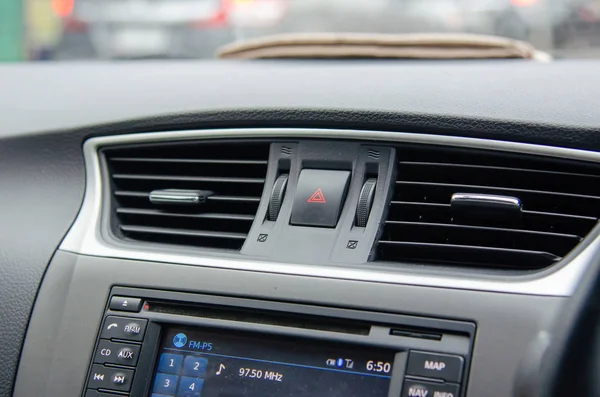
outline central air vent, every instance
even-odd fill
[[[208,143],[186,142],[182,143],[157,144],[104,150],[112,192],[112,230],[116,236],[128,240],[228,249],[240,249],[252,225],[260,201],[266,175],[270,144],[241,142],[229,143]],[[150,201],[150,192],[177,188],[186,192],[205,191],[208,195],[205,203],[159,203]]]
[[[598,165],[523,155],[462,149],[427,147],[398,148],[399,160],[395,190],[378,248],[378,260],[401,262],[433,263],[460,266],[472,266],[485,268],[540,269],[554,264],[571,251],[595,226],[600,215],[600,169]],[[513,205],[505,209],[489,207],[483,213],[475,205],[460,208],[451,201],[461,193],[489,196],[494,195]],[[514,205],[519,200],[522,207]]]

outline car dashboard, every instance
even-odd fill
[[[0,396],[173,397],[252,396],[359,396],[420,397],[513,396],[517,375],[534,339],[554,323],[600,249],[598,237],[600,158],[598,99],[592,88],[598,78],[596,61],[560,61],[544,64],[523,61],[380,62],[361,61],[143,62],[1,66],[0,85],[9,89],[0,98],[0,187],[1,337]]]

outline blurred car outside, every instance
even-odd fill
[[[554,25],[555,40],[555,45],[559,48],[586,49],[600,46],[600,0],[571,0],[564,19]]]
[[[549,3],[564,0],[292,0],[285,19],[269,33],[287,33],[308,32],[403,33],[456,32],[494,35],[528,41],[532,36],[547,49],[551,43],[551,33],[548,23]],[[258,32],[244,31],[246,37],[254,37],[268,32],[262,31]]]
[[[219,47],[232,42],[271,34],[313,32],[395,33],[460,32],[502,36],[531,42],[536,48],[563,56],[600,56],[600,0],[8,0],[26,2],[28,11],[27,38],[28,52],[31,59],[117,59],[146,58],[213,58]]]
[[[463,0],[397,0],[397,6],[403,9],[408,19],[418,23],[421,31],[456,32],[492,35],[527,41],[535,41],[536,47],[546,49],[551,46],[551,19],[556,7],[552,3],[563,0],[479,0],[475,1]]]
[[[565,48],[573,50],[579,47],[585,50],[581,54],[599,54],[591,49],[600,46],[600,0],[420,0],[396,0],[397,5],[403,8],[408,19],[419,24],[421,31],[461,32],[496,35],[531,42],[536,48],[549,51]]]
[[[236,39],[235,30],[249,26],[268,26],[281,20],[286,9],[284,0],[54,0],[55,11],[63,22],[63,36],[56,49],[56,59],[84,59],[89,58],[110,59],[133,58],[201,58],[212,57],[218,47]]]

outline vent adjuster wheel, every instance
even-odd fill
[[[277,179],[274,184],[271,194],[269,202],[268,213],[268,221],[276,221],[285,195],[288,179],[288,174],[281,174]]]
[[[368,178],[364,183],[360,193],[356,210],[356,215],[355,226],[360,227],[366,227],[370,212],[373,202],[375,194],[377,179],[375,178]]]

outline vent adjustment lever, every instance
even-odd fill
[[[504,216],[508,214],[519,215],[522,209],[522,204],[520,199],[516,197],[486,194],[464,193],[454,193],[451,198],[451,207],[453,211],[459,211],[473,215],[482,214],[490,215],[495,214]]]
[[[200,190],[192,190],[170,189],[163,189],[161,190],[155,190],[150,193],[149,199],[152,204],[184,205],[193,205],[204,204],[213,193],[212,191]]]

